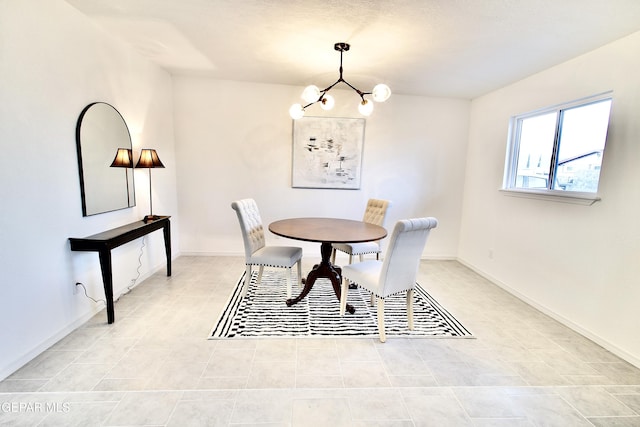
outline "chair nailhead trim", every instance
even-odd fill
[[[258,263],[252,264],[248,263],[244,265],[259,266],[273,267],[280,268],[291,268],[290,266],[286,265],[282,265],[264,264]]]
[[[405,289],[388,295],[385,297],[383,297],[363,287],[356,283],[350,282],[350,283],[354,284],[360,288],[366,290],[366,291],[371,293],[375,296],[383,299],[391,296],[400,294],[409,290],[410,289]]]

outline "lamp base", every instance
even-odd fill
[[[143,218],[143,222],[147,223],[147,222],[156,220],[160,218],[160,216],[156,215],[148,215]]]

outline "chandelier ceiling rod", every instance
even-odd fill
[[[324,110],[330,110],[333,106],[335,102],[332,96],[326,93],[340,82],[345,84],[355,91],[362,98],[358,108],[361,114],[366,116],[370,115],[373,109],[373,105],[369,100],[365,99],[365,95],[372,95],[374,101],[379,102],[383,102],[390,97],[391,92],[388,86],[384,84],[379,84],[375,86],[371,92],[364,92],[358,89],[343,78],[343,52],[350,50],[350,45],[344,42],[334,43],[334,49],[340,52],[340,58],[339,77],[337,81],[324,89],[320,90],[317,86],[313,85],[307,86],[303,92],[302,97],[307,103],[306,105],[296,104],[292,105],[289,112],[293,119],[298,119],[304,116],[306,109],[312,105],[319,102]]]

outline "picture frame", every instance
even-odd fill
[[[359,189],[361,184],[362,157],[364,141],[365,119],[361,118],[305,117],[293,121],[292,185],[293,188],[353,189]]]

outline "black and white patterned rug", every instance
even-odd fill
[[[243,275],[234,289],[225,308],[216,322],[210,335],[210,339],[273,337],[349,337],[378,338],[376,305],[371,306],[369,293],[361,289],[348,289],[348,303],[354,306],[356,310],[354,314],[345,313],[342,317],[339,313],[339,304],[329,280],[325,279],[318,279],[307,297],[291,307],[286,306],[286,288],[284,270],[265,270],[260,285],[256,286],[257,272],[253,272],[246,298],[241,297]],[[387,337],[440,337],[445,338],[458,337],[471,338],[472,334],[417,283],[414,292],[414,331],[408,330],[406,310],[406,297],[405,293],[385,298],[385,324]],[[294,297],[302,290],[294,285],[292,293]]]

